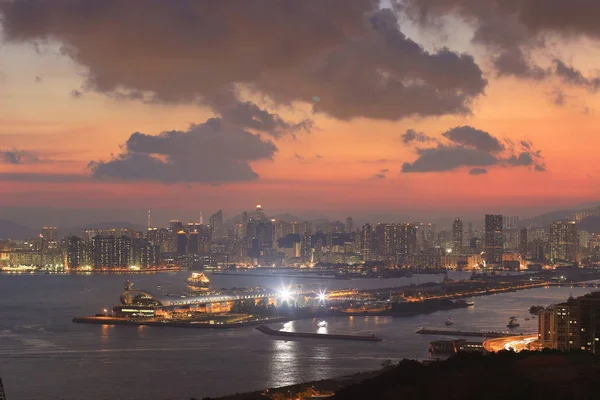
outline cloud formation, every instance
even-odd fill
[[[404,144],[410,144],[414,142],[424,143],[432,141],[436,140],[435,139],[430,137],[422,132],[418,132],[413,129],[408,129],[405,133],[401,135],[401,139]]]
[[[28,164],[39,163],[40,159],[38,153],[33,151],[22,150],[16,149],[8,150],[4,151],[0,150],[0,163],[13,165]]]
[[[85,89],[143,101],[198,103],[210,107],[223,119],[247,128],[279,136],[284,133],[310,129],[310,121],[288,122],[265,107],[277,108],[299,102],[310,104],[314,112],[345,120],[360,117],[388,120],[396,120],[410,116],[435,116],[470,113],[472,101],[483,93],[487,83],[473,57],[444,48],[430,53],[403,34],[392,11],[379,9],[379,0],[221,1],[106,0],[99,2],[84,0],[55,0],[51,2],[21,0],[12,2],[0,2],[0,11],[6,40],[14,42],[54,40],[63,44],[62,52],[87,69]],[[261,105],[248,102],[247,93],[265,101]]]
[[[215,117],[202,124],[190,126],[187,131],[167,131],[154,136],[138,132],[133,133],[124,145],[122,153],[107,161],[94,161],[89,164],[93,177],[98,179],[111,178],[126,180],[143,180],[167,182],[194,182],[214,184],[239,181],[251,181],[259,177],[249,164],[254,161],[271,160],[278,149],[271,141],[262,140],[260,136],[243,130]]]
[[[435,146],[427,147],[416,147],[417,159],[412,162],[405,162],[402,166],[402,172],[409,173],[444,172],[456,170],[463,167],[470,167],[469,175],[478,175],[487,173],[488,168],[493,166],[516,167],[526,167],[541,172],[546,170],[543,158],[540,151],[533,151],[533,144],[529,141],[523,140],[519,141],[520,149],[518,150],[508,141],[504,142],[487,132],[468,126],[460,126],[446,131],[441,136],[447,140],[438,142]]]
[[[548,44],[556,37],[566,40],[584,37],[600,39],[600,26],[596,21],[600,11],[600,2],[593,0],[520,0],[516,1],[498,0],[391,0],[396,10],[407,15],[424,26],[434,22],[439,25],[444,23],[449,15],[454,15],[474,28],[472,42],[489,48],[493,63],[499,75],[507,75],[538,80],[554,75],[561,75],[560,71],[553,71],[535,64],[529,55],[536,50],[554,51]]]

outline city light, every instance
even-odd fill
[[[325,291],[321,292],[319,292],[318,295],[319,302],[325,302],[327,299],[327,295]]]

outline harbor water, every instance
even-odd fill
[[[0,372],[8,399],[30,400],[49,399],[77,400],[81,399],[98,400],[121,398],[136,399],[183,400],[222,395],[339,376],[379,368],[385,360],[397,361],[403,358],[427,358],[428,342],[435,340],[452,338],[415,334],[421,327],[445,329],[444,320],[453,318],[452,330],[473,331],[505,331],[508,318],[517,315],[520,326],[515,332],[537,332],[537,319],[525,320],[532,304],[546,305],[566,300],[569,295],[578,296],[590,292],[592,288],[551,287],[474,298],[474,307],[401,318],[381,317],[341,317],[328,319],[326,328],[317,319],[288,322],[285,329],[296,331],[367,335],[376,334],[383,342],[360,342],[305,340],[295,341],[276,340],[251,327],[228,330],[138,327],[72,324],[72,317],[98,313],[117,302],[125,280],[133,280],[137,289],[171,292],[184,289],[188,273],[140,275],[0,275]],[[258,286],[277,287],[291,283],[318,284],[323,287],[368,289],[441,281],[443,275],[420,275],[409,278],[336,280],[233,275],[212,275],[211,280],[215,288]],[[273,328],[282,329],[284,324],[272,324]],[[458,280],[462,275],[455,273],[449,276]]]

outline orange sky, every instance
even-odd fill
[[[165,130],[185,130],[192,123],[201,123],[214,114],[210,110],[194,105],[143,104],[132,100],[117,100],[92,92],[75,99],[70,93],[81,86],[85,69],[51,47],[40,55],[29,44],[5,44],[0,49],[0,150],[18,149],[38,152],[42,162],[20,165],[0,164],[0,207],[23,207],[161,209],[203,210],[207,213],[222,207],[233,212],[250,208],[258,202],[268,209],[296,213],[322,211],[341,215],[345,211],[390,211],[407,214],[431,210],[437,214],[499,212],[510,211],[531,215],[540,211],[597,200],[599,196],[600,169],[596,150],[600,147],[600,102],[597,94],[566,86],[554,78],[540,82],[498,77],[485,68],[485,61],[481,55],[476,58],[490,83],[484,94],[475,100],[472,115],[406,119],[394,122],[359,118],[349,121],[341,121],[319,114],[312,114],[309,104],[295,103],[293,109],[278,109],[281,116],[294,120],[313,118],[317,128],[311,132],[274,140],[279,150],[273,161],[252,162],[252,167],[260,177],[257,181],[211,185],[197,183],[177,184],[142,182],[100,182],[91,180],[87,164],[93,160],[107,160],[134,131],[155,135]],[[403,144],[399,136],[410,128],[438,137],[448,129],[460,125],[470,125],[503,139],[531,140],[544,157],[547,171],[539,173],[526,168],[492,167],[487,175],[471,176],[465,167],[451,172],[408,174],[399,172],[403,162],[415,161],[414,149]],[[593,73],[598,61],[591,53],[598,46],[590,41],[565,44],[563,51],[578,69],[587,74]],[[550,101],[551,92],[560,87],[566,94],[565,106],[557,106]],[[387,170],[385,180],[373,177],[381,170]],[[50,182],[46,182],[37,175],[49,175]]]

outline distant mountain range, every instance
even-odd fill
[[[554,221],[572,219],[577,213],[598,211],[599,203],[586,203],[566,209],[549,212],[532,218],[520,220],[520,226],[546,228]],[[424,218],[416,218],[401,214],[393,214],[376,214],[354,218],[354,227],[359,227],[367,223],[375,224],[384,222],[393,223],[425,221],[435,223],[440,227],[449,227],[452,223],[453,217],[428,219]],[[67,227],[58,227],[59,238],[71,234],[80,235],[84,229],[96,229],[121,228],[144,231],[147,227],[121,220],[117,221],[92,223]],[[33,228],[8,219],[0,219],[0,239],[21,239],[37,237],[41,232],[41,227]],[[316,214],[305,218],[288,213],[269,216],[277,220],[288,222],[297,222],[310,221],[314,226],[329,222],[327,218]],[[580,230],[586,230],[593,233],[600,233],[600,216],[590,215],[580,221],[578,225]],[[226,221],[224,225],[230,225],[242,222],[242,215],[238,214]],[[345,218],[333,219],[345,222]],[[479,225],[482,221],[475,221]]]

